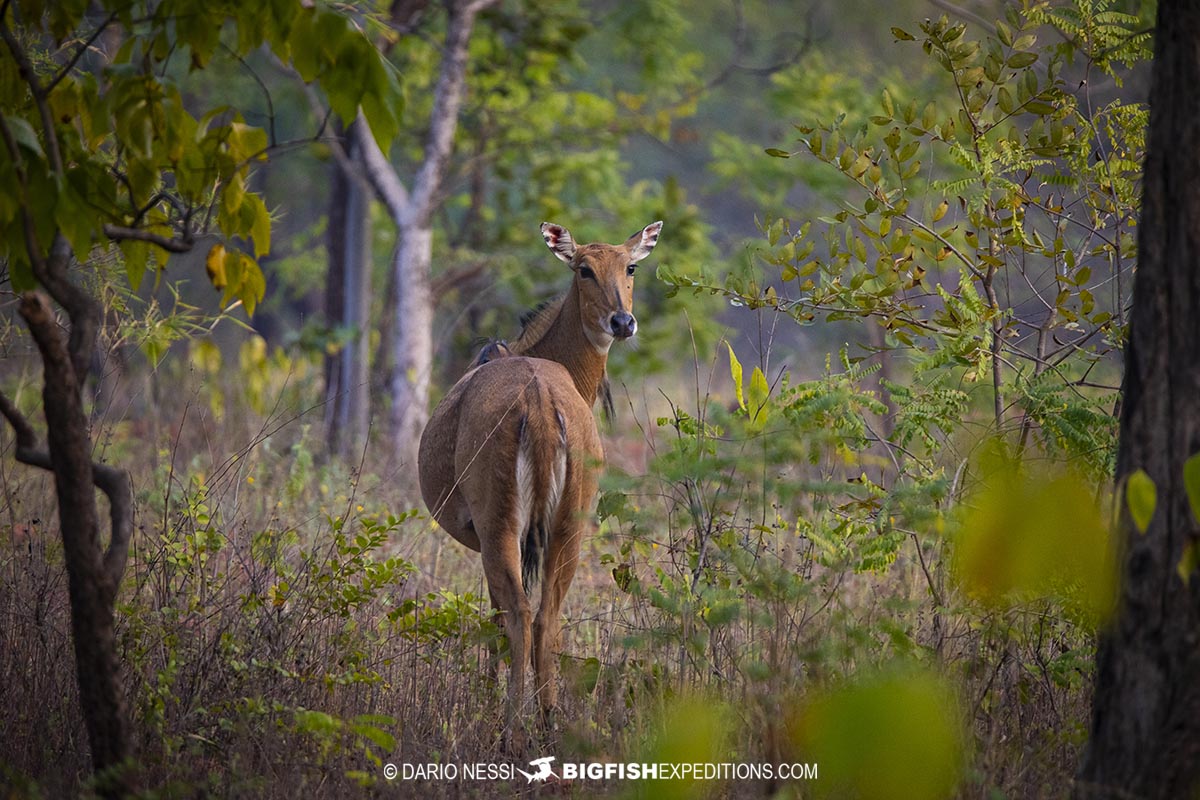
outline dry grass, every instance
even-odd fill
[[[580,574],[567,601],[561,727],[519,758],[500,749],[504,671],[495,682],[486,670],[490,628],[477,559],[417,517],[386,523],[409,507],[392,489],[397,473],[368,451],[362,469],[320,463],[316,414],[295,416],[312,400],[302,382],[278,380],[267,393],[280,401],[258,415],[237,399],[236,379],[226,387],[230,407],[218,422],[209,404],[211,377],[184,372],[157,377],[173,388],[129,390],[97,422],[97,440],[110,460],[131,466],[139,499],[137,540],[120,600],[118,636],[141,785],[160,796],[311,797],[412,794],[413,784],[383,780],[381,763],[518,763],[546,753],[565,761],[634,761],[655,754],[664,712],[679,698],[698,695],[722,702],[722,757],[749,762],[798,759],[790,726],[806,695],[864,669],[900,658],[921,661],[953,679],[972,738],[961,797],[1064,795],[1080,753],[1090,687],[1089,640],[1044,607],[989,614],[932,604],[915,542],[906,542],[893,566],[874,573],[815,566],[809,540],[760,534],[754,569],[787,571],[787,590],[764,588],[726,563],[727,592],[745,600],[734,620],[702,630],[703,613],[670,610],[682,598],[646,590],[692,575],[694,534],[665,478],[635,480],[640,518],[656,521],[652,529],[612,523],[587,546]],[[68,796],[87,793],[88,754],[74,686],[65,583],[49,477],[14,464],[7,450],[0,458],[0,581],[0,780],[15,795]],[[420,785],[421,797],[523,796],[523,778],[514,783],[428,782]],[[643,462],[652,446],[645,409],[613,434],[625,463]],[[750,782],[709,786],[719,796],[809,795],[812,785]],[[560,791],[583,796],[625,791],[621,783],[592,782]],[[623,568],[644,584],[640,592],[613,579]],[[359,532],[378,539],[355,545]]]

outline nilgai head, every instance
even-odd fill
[[[621,246],[600,243],[577,245],[569,231],[564,227],[548,222],[541,224],[541,232],[548,246],[560,260],[568,264],[575,274],[574,280],[579,296],[579,307],[583,328],[589,342],[600,353],[606,353],[614,340],[631,338],[637,331],[637,321],[633,314],[633,289],[636,264],[650,254],[657,241],[663,223],[658,220],[632,236]]]

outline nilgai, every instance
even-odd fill
[[[613,341],[631,338],[638,328],[632,309],[635,266],[654,249],[663,223],[655,221],[620,245],[596,243],[577,246],[567,228],[548,223],[541,225],[542,236],[554,254],[571,268],[573,275],[569,289],[528,319],[515,341],[491,345],[480,358],[485,362],[466,373],[437,406],[422,436],[419,453],[419,477],[423,499],[439,525],[465,546],[480,552],[492,605],[502,614],[511,649],[506,730],[512,734],[524,696],[525,666],[531,659],[544,720],[549,723],[557,703],[556,659],[560,645],[561,605],[576,571],[582,538],[593,526],[594,505],[603,452],[592,409],[606,379],[607,354]],[[535,620],[529,597],[542,572],[540,603]]]

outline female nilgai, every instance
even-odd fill
[[[422,496],[437,522],[463,545],[480,552],[493,606],[502,611],[512,653],[508,696],[508,728],[511,732],[524,695],[525,666],[531,656],[541,708],[548,719],[557,702],[556,657],[559,646],[561,604],[576,571],[582,538],[590,527],[603,453],[592,410],[605,378],[607,353],[614,340],[632,338],[638,326],[632,312],[635,265],[655,247],[662,223],[654,222],[619,246],[598,243],[577,246],[566,228],[545,222],[540,228],[547,245],[574,273],[570,288],[527,321],[518,340],[491,347],[490,360],[465,374],[435,409],[422,437],[418,456]],[[544,574],[536,622],[528,598],[541,570]]]

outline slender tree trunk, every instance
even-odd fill
[[[325,285],[325,324],[331,329],[341,324],[345,305],[346,261],[347,209],[352,178],[340,163],[335,163],[332,168],[326,242],[328,264]],[[341,351],[324,356],[326,446],[330,455],[340,455],[345,421],[341,394],[344,363]]]
[[[399,292],[393,320],[395,341],[394,352],[395,361],[391,378],[392,426],[395,457],[398,463],[415,471],[420,437],[428,417],[429,386],[432,364],[432,298],[430,290],[430,267],[432,251],[432,229],[412,224],[401,229],[394,266]]]
[[[326,317],[329,323],[354,331],[352,340],[326,359],[327,443],[330,452],[349,459],[359,452],[366,439],[369,421],[370,305],[371,292],[369,199],[364,182],[356,175],[348,175],[344,166],[337,164],[334,169],[329,218],[329,270],[327,274]],[[361,160],[361,148],[350,130],[345,137],[348,160],[354,164]]]
[[[442,183],[452,151],[464,91],[470,37],[478,14],[496,0],[448,2],[447,30],[423,159],[409,191],[402,183],[360,117],[358,141],[363,147],[364,171],[396,223],[399,237],[392,273],[397,293],[393,314],[392,372],[388,383],[392,402],[391,433],[393,456],[400,464],[411,467],[414,486],[419,440],[427,418],[432,359],[432,301],[430,269],[432,255],[433,213],[441,201]]]
[[[1157,485],[1157,508],[1145,534],[1137,533],[1124,509],[1119,530],[1123,548],[1123,582],[1116,619],[1102,638],[1098,652],[1092,736],[1076,787],[1076,797],[1191,797],[1200,785],[1200,576],[1190,569],[1186,581],[1176,572],[1186,549],[1196,545],[1200,530],[1184,489],[1184,462],[1200,450],[1200,239],[1200,93],[1200,4],[1194,0],[1159,0],[1151,111],[1139,238],[1140,253],[1126,362],[1117,473],[1119,488],[1133,471],[1144,469]]]

